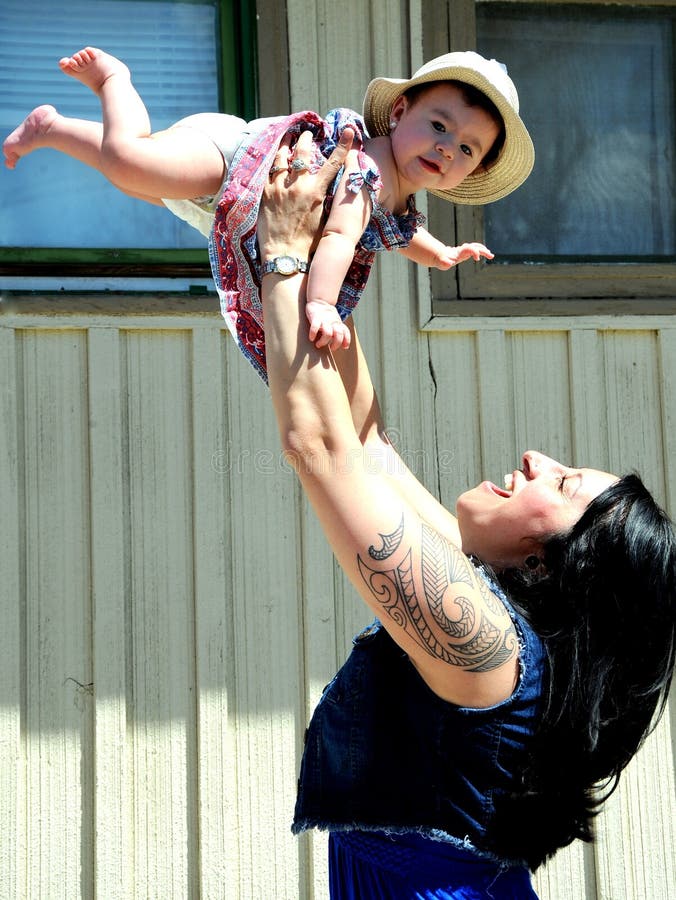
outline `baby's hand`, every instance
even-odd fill
[[[347,349],[350,345],[351,338],[349,329],[342,321],[335,307],[326,301],[320,300],[311,300],[306,303],[306,314],[310,323],[309,338],[317,348],[328,346],[330,350]]]
[[[449,246],[445,247],[443,251],[438,254],[437,261],[437,268],[444,270],[448,269],[455,265],[466,260],[471,259],[477,261],[482,257],[489,259],[493,259],[494,255],[489,249],[482,244],[477,242],[465,243],[456,247]]]

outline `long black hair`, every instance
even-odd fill
[[[593,817],[618,784],[619,776],[657,722],[667,702],[676,649],[676,540],[672,524],[636,475],[630,473],[602,492],[589,506],[569,533],[551,538],[544,547],[545,575],[538,578],[514,569],[497,574],[512,601],[544,641],[549,663],[542,721],[534,737],[531,760],[515,793],[496,800],[496,820],[489,838],[500,855],[527,860],[532,870],[573,839],[593,840]]]

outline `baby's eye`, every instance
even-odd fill
[[[467,156],[472,157],[473,153],[471,147],[467,146],[469,145],[462,144],[460,147],[462,153]]]
[[[438,121],[433,121],[431,126],[435,129],[434,130],[440,133],[445,133],[445,127],[443,123]]]

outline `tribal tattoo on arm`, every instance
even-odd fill
[[[377,567],[369,564],[358,554],[357,561],[361,577],[386,614],[429,654],[439,660],[472,672],[485,672],[498,668],[518,653],[518,640],[514,625],[507,612],[462,552],[425,523],[421,523],[420,552],[414,554],[413,549],[402,546],[405,531],[403,515],[399,526],[390,534],[380,534],[381,548],[369,547],[368,554]],[[377,565],[396,555],[399,562],[387,570]]]

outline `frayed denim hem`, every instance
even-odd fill
[[[334,822],[305,818],[292,823],[291,830],[294,835],[299,835],[305,831],[315,829],[328,832],[337,832],[356,831],[371,832],[387,835],[400,835],[413,834],[443,844],[450,844],[457,850],[466,852],[497,865],[501,872],[516,867],[528,867],[524,860],[504,859],[490,852],[476,847],[468,835],[462,839],[448,833],[441,829],[431,828],[424,826],[396,826],[383,824],[377,825],[373,824]]]

